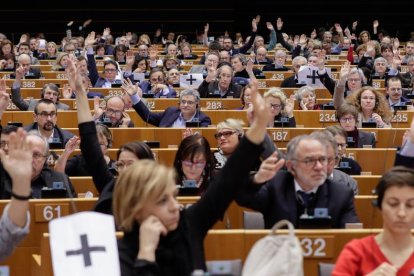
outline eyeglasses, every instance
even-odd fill
[[[206,161],[193,162],[189,160],[182,160],[182,164],[187,167],[192,167],[194,164],[196,168],[201,169],[205,167],[206,163]]]
[[[117,70],[115,69],[107,68],[109,69],[105,69],[104,71],[110,73],[110,72],[114,72]]]
[[[322,157],[314,158],[306,158],[302,160],[296,159],[292,159],[294,160],[303,163],[306,167],[311,168],[315,167],[315,166],[317,163],[318,162],[323,165],[327,165],[328,163],[328,158],[324,156],[320,156]]]
[[[355,121],[355,118],[353,117],[342,117],[341,119],[340,117],[340,122],[351,122]]]
[[[225,132],[220,132],[215,134],[214,137],[217,139],[221,138],[223,136],[224,138],[228,138],[230,136],[238,132],[236,131],[223,131]]]
[[[115,162],[114,166],[117,171],[121,170],[125,168],[126,168],[132,164],[133,164],[133,162],[129,162],[125,163],[121,161],[116,161],[118,162]]]
[[[390,88],[390,91],[395,92],[401,92],[402,90],[402,88]]]
[[[33,160],[39,160],[43,158],[47,157],[47,155],[42,155],[41,153],[35,152],[34,154],[33,152],[32,158],[33,156]]]
[[[45,92],[45,95],[50,95],[54,97],[58,97],[60,95],[57,93],[49,92]]]
[[[361,82],[361,79],[354,79],[350,78],[349,80],[348,78],[348,82]]]
[[[110,108],[107,108],[106,110],[106,114],[109,115],[115,114],[117,116],[121,116],[123,112],[124,111],[118,110],[114,110]]]
[[[186,100],[181,100],[180,103],[184,105],[186,104],[189,105],[193,105],[196,103],[194,101]]]
[[[338,147],[343,148],[347,148],[347,143],[338,143]]]
[[[8,141],[0,141],[0,148],[4,149],[6,145],[10,144],[9,143]]]
[[[51,119],[54,119],[57,115],[57,113],[55,112],[51,112],[49,113],[44,111],[37,114],[37,115],[42,117],[45,118],[49,117],[49,115]]]
[[[271,108],[275,110],[277,110],[281,108],[281,105],[277,104],[270,104]]]

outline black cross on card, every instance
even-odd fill
[[[82,234],[80,237],[81,241],[81,248],[77,250],[70,250],[66,251],[66,256],[84,255],[83,256],[84,262],[84,266],[87,267],[92,265],[91,262],[91,258],[90,254],[94,251],[97,251],[106,252],[106,250],[104,246],[89,246],[87,236],[86,234]]]

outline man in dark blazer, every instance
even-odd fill
[[[133,107],[140,117],[147,123],[160,127],[186,127],[186,122],[192,122],[201,127],[206,127],[211,124],[211,119],[207,115],[200,111],[199,103],[200,97],[198,91],[188,89],[180,92],[179,107],[168,107],[164,112],[158,113],[151,112],[137,93],[131,93],[126,90],[131,96]]]
[[[38,68],[33,68],[32,65],[31,57],[27,54],[20,54],[17,59],[18,63],[18,65],[16,65],[16,68],[21,68],[23,76],[22,78],[27,79],[39,79],[43,76],[40,69]],[[10,78],[14,79],[15,77],[16,79],[16,74],[11,74]]]
[[[49,142],[50,148],[64,148],[67,141],[75,135],[68,131],[62,129],[57,126],[57,109],[55,104],[51,100],[47,99],[40,99],[37,103],[34,110],[34,123],[24,127],[25,131],[36,130]]]
[[[236,200],[239,205],[259,211],[263,214],[266,228],[270,228],[277,222],[283,219],[286,219],[293,223],[296,228],[301,227],[300,217],[314,215],[315,208],[325,208],[328,214],[331,218],[331,226],[334,228],[344,228],[346,223],[352,223],[359,222],[355,209],[353,199],[353,193],[351,189],[345,185],[334,182],[327,178],[327,169],[328,159],[326,146],[316,139],[308,135],[294,137],[287,146],[286,166],[289,171],[280,171],[273,177],[269,172],[274,164],[264,161],[258,172],[254,175],[252,183],[249,184],[246,189],[238,194]],[[263,185],[257,184],[267,182]]]
[[[292,70],[293,70],[295,74],[292,76],[287,78],[281,83],[281,87],[284,88],[290,88],[299,87],[303,85],[298,84],[297,74],[301,66],[303,66],[307,64],[307,60],[305,57],[301,56],[296,56],[292,61]]]

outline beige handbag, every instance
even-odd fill
[[[294,233],[294,226],[288,220],[281,220],[274,225],[270,234],[262,238],[256,242],[250,251],[243,268],[242,276],[267,276],[278,275],[303,276],[303,258],[301,245]],[[289,232],[287,235],[276,234],[276,230],[284,226],[288,226]]]

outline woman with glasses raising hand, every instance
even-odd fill
[[[265,101],[269,104],[271,108],[271,112],[273,116],[272,120],[269,122],[268,127],[296,127],[296,123],[295,119],[293,115],[294,104],[293,100],[287,98],[283,91],[278,88],[272,88],[264,94]]]

